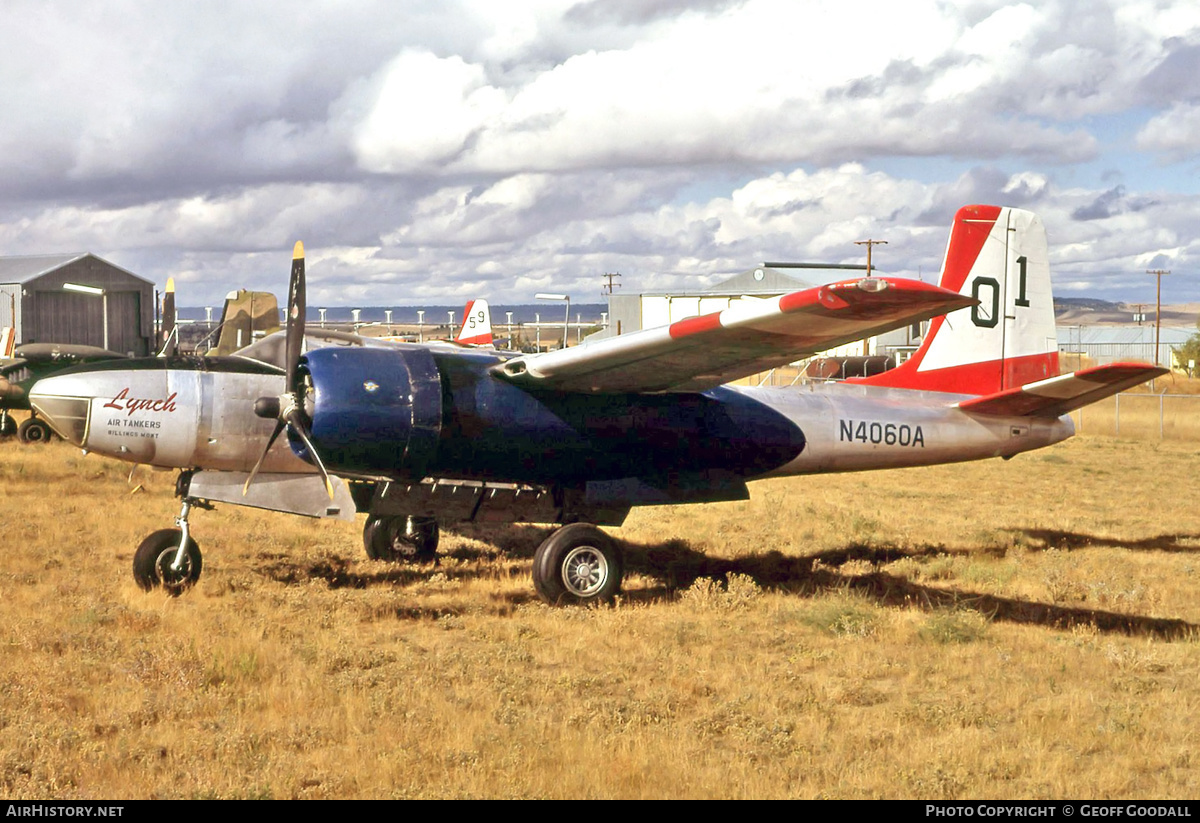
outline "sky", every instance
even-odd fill
[[[1145,271],[1164,268],[1163,302],[1200,301],[1200,10],[1195,0],[990,2],[731,0],[394,0],[168,3],[4,0],[0,13],[0,256],[89,251],[159,284],[174,276],[182,305],[216,305],[235,287],[284,292],[294,240],[307,247],[309,305],[452,305],[474,296],[508,304],[531,302],[535,292],[568,293],[574,302],[599,302],[605,272],[620,272],[623,292],[699,289],[766,260],[865,263],[861,240],[882,239],[873,260],[887,274],[936,279],[954,211],[970,202],[1017,206],[1039,213],[1048,230],[1056,295],[1153,303],[1155,279]]]

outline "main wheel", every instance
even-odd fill
[[[23,443],[35,443],[48,442],[53,432],[45,421],[31,417],[22,422],[18,428],[17,432],[19,441]]]
[[[198,545],[189,536],[181,569],[176,571],[171,568],[183,534],[179,529],[164,529],[154,532],[142,541],[135,553],[133,561],[133,574],[138,585],[146,592],[161,586],[170,596],[179,596],[198,580],[202,569],[202,557]]]
[[[18,429],[18,425],[10,414],[0,414],[0,437],[8,437],[17,433]]]
[[[364,547],[369,558],[391,562],[412,562],[425,563],[435,561],[440,534],[436,519],[427,517],[379,517],[369,516],[364,529]]]
[[[610,600],[619,592],[623,575],[623,560],[619,546],[605,533],[591,524],[575,523],[556,530],[537,549],[533,562],[533,579],[536,591],[543,600],[553,605],[602,603]]]

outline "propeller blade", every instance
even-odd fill
[[[243,497],[247,494],[249,488],[263,464],[268,453],[281,432],[285,428],[286,424],[283,419],[278,419],[274,430],[268,441],[266,446],[245,482],[243,489]]]
[[[321,475],[330,500],[334,500],[334,490],[327,470],[323,463],[315,446],[311,440],[307,428],[307,423],[303,411],[297,408],[293,408],[286,415],[287,424],[291,425],[293,431],[303,442]]]
[[[294,245],[293,261],[289,285],[289,294],[286,325],[286,346],[287,390],[297,398],[297,405],[300,405],[303,388],[299,372],[299,363],[303,348],[305,328],[306,301],[304,248],[302,242],[298,241]]]
[[[305,387],[300,365],[304,342],[306,303],[304,247],[299,241],[294,245],[293,262],[290,279],[286,327],[286,383],[291,402],[282,402],[288,398],[259,398],[255,405],[255,413],[263,417],[278,415],[276,426],[263,452],[243,487],[244,496],[259,471],[268,452],[283,429],[288,426],[303,443],[320,473],[330,500],[334,499],[335,493],[329,474],[320,457],[308,431],[309,422],[304,411]]]
[[[163,298],[160,349],[161,356],[168,357],[175,356],[177,347],[176,325],[175,287],[173,278],[168,278]]]

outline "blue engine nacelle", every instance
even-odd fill
[[[348,473],[383,473],[421,479],[436,456],[443,417],[442,387],[438,369],[430,350],[421,347],[397,348],[330,347],[310,351],[302,361],[311,378],[315,393],[311,431],[313,442],[327,468]],[[293,442],[303,458],[303,445]]]

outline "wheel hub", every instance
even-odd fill
[[[602,553],[593,547],[582,546],[576,548],[569,552],[563,563],[563,583],[572,594],[582,597],[589,596],[603,587],[608,577],[608,565]]]
[[[172,568],[178,549],[171,548],[163,551],[155,562],[159,577],[164,587],[179,586],[189,579],[191,571],[191,562],[189,557],[185,554],[181,568],[177,571]]]

